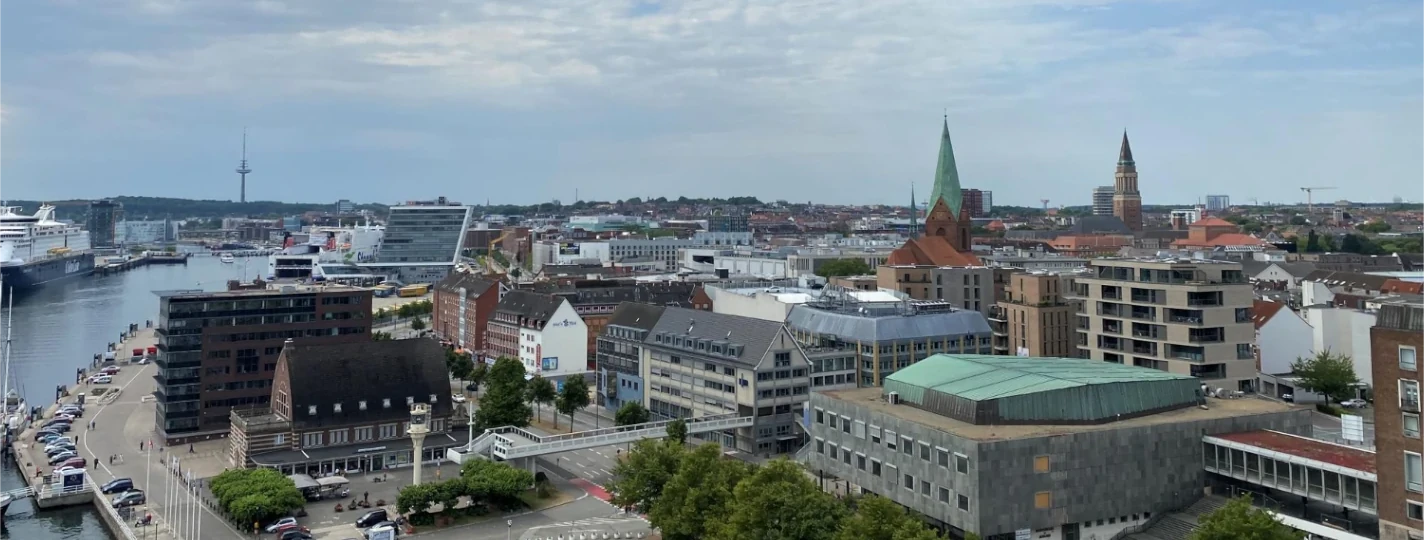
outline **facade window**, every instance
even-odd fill
[[[877,476],[881,476],[881,470],[882,464],[879,460],[871,459],[871,471],[872,475]]]
[[[1036,509],[1048,509],[1052,507],[1052,499],[1051,492],[1045,491],[1037,492],[1034,497],[1034,504]]]
[[[936,447],[936,450],[938,465],[944,468],[948,469],[950,465],[949,466],[950,455],[947,449]]]
[[[871,425],[870,428],[871,439],[873,443],[877,445],[881,443],[881,428],[878,426]]]
[[[310,405],[308,408],[308,414],[314,417],[317,413],[317,406],[315,405]]]
[[[367,401],[361,399],[358,403],[358,409],[362,411],[368,410],[367,409]]]
[[[355,440],[358,442],[373,440],[373,428],[368,426],[366,427],[359,427],[355,429]]]
[[[960,510],[968,512],[970,509],[970,501],[968,496],[959,493],[957,503]]]
[[[950,490],[944,487],[940,487],[938,491],[938,498],[939,502],[947,504],[950,502]]]
[[[925,461],[930,461],[931,457],[931,449],[929,444],[922,441],[919,444],[919,448],[920,458]]]
[[[381,439],[389,439],[397,437],[397,424],[385,424],[380,426],[379,425]]]
[[[913,456],[914,452],[913,447],[913,441],[910,437],[902,436],[901,439],[901,443],[902,451],[904,454]]]
[[[922,495],[926,496],[930,496],[932,491],[932,487],[929,481],[921,480],[920,483],[920,490]]]
[[[322,443],[322,433],[318,432],[303,433],[303,441],[302,443],[303,447],[319,447]]]
[[[831,460],[838,460],[839,456],[838,451],[838,447],[835,443],[831,443],[827,446],[829,446],[828,455]]]
[[[333,412],[336,413],[341,413],[342,411],[342,404],[340,403],[335,403],[333,406]]]
[[[342,429],[340,430],[332,430],[330,433],[330,444],[335,445],[347,443],[348,430]]]
[[[887,430],[885,432],[885,440],[887,447],[891,450],[895,450],[897,438],[895,432]]]
[[[1046,455],[1041,456],[1036,456],[1034,459],[1034,473],[1045,473],[1050,472],[1050,457]]]
[[[1420,429],[1420,415],[1415,413],[1403,413],[1402,425],[1403,435],[1410,438],[1420,438],[1421,434]]]
[[[1406,490],[1418,493],[1424,492],[1424,464],[1421,464],[1421,454],[1405,451],[1405,488]]]
[[[852,423],[850,419],[842,417],[841,422],[841,428],[842,432],[847,434],[851,433],[851,429]]]
[[[1408,371],[1417,371],[1417,352],[1414,347],[1404,346],[1399,346],[1399,365],[1400,369]]]
[[[856,456],[857,468],[862,471],[866,470],[866,465],[867,459],[865,455],[857,452]]]
[[[964,474],[967,474],[968,470],[968,457],[962,454],[955,453],[956,472]]]
[[[848,467],[852,465],[852,456],[849,448],[842,449],[842,460],[844,464]]]
[[[823,439],[818,438],[815,440],[816,448],[816,452],[820,454],[825,454],[825,444]]]
[[[903,476],[905,490],[906,489],[912,491],[915,489],[915,479],[911,474],[907,473]]]
[[[1407,509],[1406,514],[1408,519],[1417,521],[1424,520],[1424,503],[1412,501],[1406,501],[1407,505]]]
[[[815,420],[817,424],[825,425],[825,414],[822,408],[815,408]]]

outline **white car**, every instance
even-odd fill
[[[107,384],[112,383],[112,377],[108,375],[97,375],[89,378],[89,382],[92,384]]]
[[[1368,405],[1365,400],[1356,398],[1356,399],[1345,400],[1339,404],[1342,406],[1348,408],[1363,408]]]
[[[452,401],[455,403],[463,403],[467,400],[465,396],[461,394],[456,393],[452,395]]]

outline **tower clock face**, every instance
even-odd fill
[[[411,418],[411,423],[414,425],[424,425],[426,422],[426,414],[413,414]]]

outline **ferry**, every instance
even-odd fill
[[[89,233],[76,225],[55,220],[55,206],[44,204],[34,215],[23,215],[21,207],[0,207],[0,273],[7,287],[22,289],[34,288],[45,284],[90,275],[94,269],[94,256],[90,249]]]
[[[233,255],[229,253],[223,253],[220,257],[220,261],[223,263],[234,263],[235,259]]]
[[[384,272],[374,272],[359,265],[373,260],[385,232],[384,227],[377,225],[358,225],[349,227],[313,227],[304,232],[285,233],[281,250],[269,256],[266,274],[268,280],[293,280],[332,281],[356,284],[368,282],[378,283],[384,279]]]

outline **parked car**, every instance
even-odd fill
[[[466,401],[466,397],[462,394],[454,393],[456,394],[452,394],[452,401],[455,403],[463,403]]]
[[[65,416],[63,417],[59,417],[48,420],[43,424],[43,427],[47,427],[54,426],[60,424],[72,424],[73,418],[71,417]]]
[[[309,534],[311,532],[309,528],[295,523],[292,523],[283,525],[274,530],[273,532],[280,537],[281,535],[290,530],[294,530]]]
[[[89,382],[92,384],[108,384],[113,382],[112,376],[108,375],[97,375],[89,378]]]
[[[116,493],[120,493],[133,490],[134,487],[132,479],[128,478],[116,478],[102,485],[100,489],[102,493],[107,494]]]
[[[46,447],[45,451],[46,457],[51,457],[65,452],[76,453],[77,455],[77,451],[73,445],[60,445],[58,446]]]
[[[400,529],[394,521],[383,521],[378,523],[363,531],[363,536],[368,539],[371,537],[373,531],[377,531],[387,527],[391,528],[397,537],[400,533]]]
[[[140,505],[146,503],[146,494],[140,490],[131,490],[122,493],[112,498],[111,503],[113,507],[118,508]]]
[[[478,385],[474,383],[469,383],[465,388],[467,392],[473,393],[477,393],[478,389]]]
[[[87,460],[82,457],[75,456],[70,458],[59,464],[59,467],[72,467],[82,469],[87,466]]]
[[[71,424],[66,422],[61,422],[52,425],[43,427],[41,431],[48,431],[58,433],[68,433],[71,429]]]
[[[47,455],[51,455],[60,450],[74,450],[75,446],[72,442],[65,440],[57,440],[47,444],[44,448],[44,450]]]
[[[282,532],[277,536],[278,540],[312,540],[313,537],[307,532],[295,529],[290,529]]]
[[[83,416],[83,410],[80,408],[62,408],[56,413],[71,416],[77,418]]]
[[[269,524],[263,531],[267,533],[275,533],[286,527],[297,525],[298,523],[295,517],[283,517]]]
[[[120,367],[116,365],[110,365],[112,366],[107,366],[101,369],[100,373],[111,376],[116,374],[120,371]]]
[[[82,468],[76,467],[69,465],[59,467],[55,468],[52,472],[56,475],[61,475],[68,471],[75,470],[83,470]]]
[[[70,451],[65,451],[50,457],[49,458],[48,464],[52,466],[57,466],[72,458],[78,457],[76,452]]]
[[[45,430],[41,430],[36,433],[35,437],[35,441],[47,444],[54,440],[64,438],[63,435],[55,431]]]
[[[1287,393],[1280,396],[1283,401],[1288,402],[1293,402],[1294,398],[1293,394],[1289,393]]]
[[[74,445],[73,441],[69,437],[59,436],[46,441],[46,449],[50,446],[63,445]]]
[[[1356,398],[1343,401],[1339,404],[1343,407],[1348,408],[1362,408],[1368,406],[1368,404],[1365,400]]]
[[[358,519],[355,524],[357,528],[368,528],[379,523],[389,520],[388,514],[385,509],[376,509],[368,512]]]

